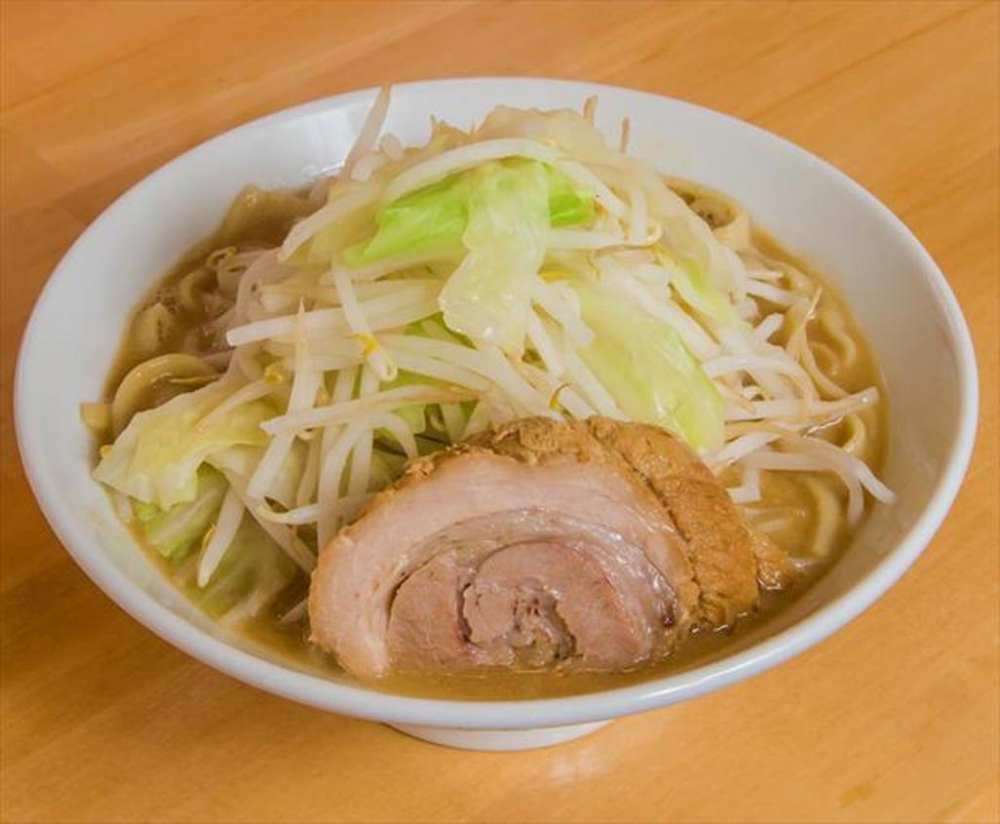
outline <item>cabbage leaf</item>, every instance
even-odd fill
[[[268,402],[262,400],[242,405],[203,428],[196,424],[231,393],[231,386],[215,383],[197,390],[177,396],[161,406],[136,414],[93,471],[95,479],[141,502],[153,504],[166,511],[178,503],[193,501],[198,493],[198,468],[213,454],[236,445],[265,446],[269,438],[259,425],[276,413]]]
[[[383,207],[375,215],[376,233],[370,240],[353,245],[344,251],[340,259],[349,266],[362,266],[393,256],[431,252],[461,251],[463,238],[468,227],[470,204],[484,177],[475,169],[454,175],[403,197]],[[548,203],[549,219],[552,226],[567,226],[583,224],[591,220],[594,214],[593,199],[589,194],[577,190],[563,174],[552,167],[531,161],[513,160],[503,164],[487,164],[494,172],[498,169],[518,170],[530,166],[543,168],[548,184]],[[314,242],[314,251],[325,249]]]
[[[660,425],[680,436],[696,449],[711,449],[722,445],[724,420],[722,399],[716,387],[670,326],[647,312],[636,302],[602,286],[582,280],[569,281],[580,300],[582,319],[595,334],[594,341],[580,351],[581,358],[607,389],[625,414],[634,420]]]
[[[212,617],[219,618],[231,612],[239,612],[244,605],[251,616],[288,586],[298,573],[298,568],[252,518],[246,516],[206,587],[198,587],[193,565],[184,581],[184,585],[192,601]]]
[[[203,466],[197,472],[197,495],[193,500],[176,504],[165,511],[154,504],[133,501],[133,510],[147,543],[166,559],[177,562],[183,559],[194,545],[199,542],[216,518],[227,490],[228,484],[220,473],[207,466]]]
[[[305,470],[308,447],[301,439],[295,438],[270,487],[264,494],[265,499],[276,502],[286,509],[292,509],[295,505],[296,493]],[[252,476],[264,453],[264,448],[259,446],[237,445],[214,453],[206,459],[206,463],[221,471],[245,478]]]
[[[740,321],[727,292],[713,284],[703,269],[690,259],[675,259],[660,255],[666,264],[671,268],[671,285],[685,303],[707,320],[726,327],[737,325]]]
[[[469,220],[462,239],[468,253],[446,284],[439,297],[445,323],[451,329],[476,340],[493,344],[508,352],[518,353],[522,350],[530,298],[530,284],[544,258],[549,225],[548,178],[541,163],[529,162],[515,165],[488,163],[473,169],[473,183],[469,198]]]

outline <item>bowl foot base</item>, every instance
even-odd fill
[[[567,742],[594,732],[610,722],[601,721],[592,723],[521,730],[473,730],[416,725],[398,724],[389,725],[406,735],[443,746],[471,750],[494,751],[514,751],[546,747]]]

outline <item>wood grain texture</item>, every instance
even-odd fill
[[[2,7],[2,394],[2,747],[0,817],[5,822],[498,821],[855,822],[998,821],[998,475],[997,468],[998,186],[998,11],[996,2],[806,3],[178,2],[5,2]],[[208,137],[258,115],[321,96],[389,81],[472,74],[519,74],[600,80],[680,97],[748,119],[827,158],[876,194],[909,224],[946,271],[971,325],[980,361],[983,406],[976,455],[955,508],[924,557],[885,598],[842,632],[797,659],[747,683],[677,707],[621,721],[584,740],[552,750],[510,755],[454,752],[410,740],[384,727],[307,709],[236,683],[177,652],[119,611],[77,569],[49,531],[24,481],[14,444],[10,394],[17,345],[31,306],[50,270],[81,230],[124,189],[167,159]]]

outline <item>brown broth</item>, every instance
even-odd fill
[[[614,673],[551,670],[519,671],[497,668],[441,673],[393,673],[383,678],[350,678],[352,682],[382,692],[428,698],[455,700],[526,700],[561,697],[626,687],[700,667],[730,654],[734,643],[750,627],[787,608],[805,593],[819,573],[818,569],[813,575],[800,581],[793,590],[778,594],[763,592],[760,605],[753,615],[746,616],[734,627],[692,633],[666,660]],[[273,657],[297,669],[317,674],[347,677],[331,656],[308,642],[306,627],[281,625],[277,619],[281,612],[280,608],[267,611],[243,626],[241,632]],[[295,602],[287,597],[282,605],[286,608]]]
[[[874,386],[879,390],[880,403],[856,413],[870,435],[866,447],[859,455],[876,473],[881,469],[885,456],[888,403],[883,377],[867,343],[840,293],[802,258],[788,251],[766,232],[755,228],[752,235],[755,247],[770,257],[791,265],[822,287],[823,293],[817,308],[818,313],[828,308],[834,310],[844,322],[847,333],[858,348],[857,360],[847,368],[843,366],[835,379],[850,394]],[[840,501],[846,500],[846,493],[841,483],[827,474],[814,472],[792,474],[771,471],[762,473],[763,506],[805,510],[805,517],[793,518],[788,526],[768,534],[781,546],[795,556],[796,549],[810,545],[815,527],[815,508],[810,506],[811,496],[800,479],[808,477],[829,488]],[[835,341],[825,327],[814,321],[810,325],[809,337],[812,345],[836,346]],[[842,524],[829,557],[831,563],[849,543],[850,531],[846,524]],[[841,441],[846,422],[842,419],[822,432],[827,439],[836,442]],[[776,337],[782,343],[787,342],[787,330],[780,330]]]
[[[237,196],[218,229],[187,252],[167,272],[135,309],[129,323],[129,332],[119,349],[108,377],[106,397],[110,399],[124,376],[135,366],[153,356],[170,352],[207,353],[213,350],[218,342],[198,333],[218,315],[211,301],[185,302],[181,295],[181,285],[185,278],[203,272],[212,278],[205,277],[206,285],[200,290],[203,294],[211,291],[208,285],[215,276],[206,267],[206,262],[212,252],[229,247],[241,251],[278,246],[295,221],[312,210],[303,191],[265,191],[249,185]],[[138,339],[136,327],[143,313],[162,305],[170,315],[169,328],[160,329],[154,350]],[[158,398],[158,404],[169,398]]]
[[[578,694],[626,686],[697,667],[730,653],[735,636],[798,600],[841,554],[851,538],[849,530],[841,524],[834,535],[829,555],[800,580],[790,593],[765,594],[755,614],[743,616],[734,628],[693,634],[669,659],[620,673],[513,672],[498,670],[442,675],[394,675],[384,679],[361,681],[365,686],[383,691],[419,696],[471,700],[527,699]],[[205,266],[205,259],[213,250],[228,246],[244,249],[279,244],[292,222],[308,209],[303,194],[248,189],[236,202],[219,230],[185,255],[140,304],[133,319],[146,308],[159,302],[171,304],[175,325],[171,333],[162,335],[155,353],[136,346],[131,336],[126,336],[110,374],[107,395],[110,399],[124,373],[152,355],[178,351],[204,353],[213,350],[213,341],[193,335],[214,317],[207,303],[201,310],[177,308],[176,294],[183,277]],[[875,385],[881,392],[881,403],[858,414],[869,433],[867,448],[860,456],[876,471],[882,464],[887,416],[883,381],[865,341],[839,294],[806,263],[788,252],[762,231],[753,230],[754,246],[767,256],[792,265],[825,290],[818,309],[832,309],[842,317],[848,335],[858,347],[858,356],[850,368],[842,368],[835,380],[850,393]],[[778,524],[767,534],[796,556],[814,540],[818,517],[812,494],[801,479],[811,475],[842,501],[845,496],[838,482],[820,473],[762,473],[763,504],[746,510],[774,510],[769,517]],[[304,596],[308,582],[301,574],[295,583],[257,616],[243,624],[239,631],[255,645],[292,666],[311,672],[344,676],[332,658],[308,642],[304,624],[282,624],[277,618]],[[809,331],[810,342],[836,349],[836,338],[814,320]],[[152,548],[146,550],[165,574],[180,582],[178,568],[163,560]],[[833,440],[842,435],[843,421],[824,433]],[[692,191],[702,194],[708,191],[692,187],[682,193],[690,203]],[[151,398],[151,406],[163,398]]]

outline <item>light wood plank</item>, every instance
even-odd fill
[[[997,504],[998,34],[1000,6],[992,2],[797,3],[185,2],[3,2],[0,377],[5,406],[0,428],[0,655],[3,676],[0,743],[0,819],[11,822],[352,821],[994,821],[998,820],[998,611]],[[710,697],[616,723],[592,737],[556,749],[512,755],[463,753],[428,746],[375,725],[304,708],[246,687],[185,657],[126,616],[82,576],[48,530],[21,475],[8,411],[16,348],[33,301],[50,270],[84,226],[124,189],[179,151],[247,119],[312,98],[389,81],[472,74],[527,74],[600,80],[682,97],[757,122],[828,158],[875,192],[906,220],[946,271],[970,322],[980,359],[983,405],[976,455],[954,510],[921,561],[879,604],[835,637],[779,669]]]

